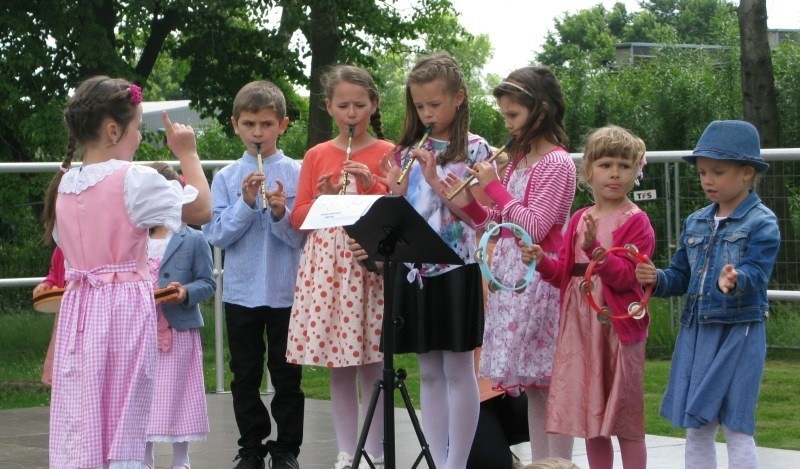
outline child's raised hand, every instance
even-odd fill
[[[645,286],[651,285],[656,283],[658,278],[657,271],[656,267],[648,260],[648,262],[641,262],[636,265],[635,270],[635,275],[638,283]]]
[[[248,206],[253,207],[257,198],[260,194],[260,186],[265,177],[263,173],[257,172],[250,172],[244,179],[242,185],[242,197],[244,201]]]
[[[162,121],[165,128],[166,142],[168,147],[176,156],[180,160],[187,158],[195,157],[199,159],[197,153],[195,133],[191,126],[178,123],[172,123],[169,118],[167,112],[163,110],[162,115]]]
[[[373,175],[377,180],[389,188],[390,191],[395,194],[405,195],[408,187],[408,178],[404,179],[402,184],[396,184],[402,172],[402,168],[396,162],[394,156],[394,152],[388,152],[381,159],[379,166],[383,176]]]
[[[187,287],[178,282],[172,282],[167,286],[174,286],[177,290],[177,295],[173,298],[164,301],[164,303],[176,304],[180,304],[186,301],[188,293]]]
[[[588,209],[582,216],[586,228],[584,234],[583,240],[581,245],[584,250],[591,248],[595,244],[597,231],[597,224],[598,220],[592,216]]]
[[[543,255],[543,250],[539,245],[533,244],[527,244],[521,240],[517,243],[519,244],[521,251],[521,256],[522,262],[528,265],[534,262],[538,263],[541,259]]]
[[[332,173],[327,173],[322,175],[318,178],[316,188],[321,195],[333,195],[338,194],[341,186],[338,184],[333,184],[331,181],[333,177]]]
[[[483,161],[475,163],[474,168],[467,168],[468,172],[476,177],[481,187],[484,188],[491,182],[499,179],[497,173],[496,168],[493,164]]]
[[[375,181],[372,173],[366,164],[358,162],[352,160],[344,161],[343,167],[343,171],[356,178],[361,187],[367,190],[372,187]]]
[[[445,196],[448,196],[454,192],[465,182],[456,175],[450,172],[449,171],[442,181],[442,185]],[[463,207],[475,200],[468,186],[459,192],[451,201],[460,207]]]
[[[416,159],[422,170],[423,176],[431,187],[439,187],[441,179],[438,175],[436,171],[437,164],[435,156],[432,153],[425,149],[420,148],[413,150],[412,154]]]
[[[721,291],[726,294],[736,288],[736,282],[738,277],[738,273],[735,268],[732,264],[726,264],[722,269],[718,281],[718,286]]]
[[[267,202],[271,210],[273,217],[278,220],[282,219],[285,214],[285,203],[286,199],[284,191],[284,186],[280,180],[276,180],[277,188],[273,191],[266,191],[267,198]]]

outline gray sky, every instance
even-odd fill
[[[629,12],[639,10],[637,0],[452,0],[454,5],[461,15],[460,20],[469,32],[476,34],[488,34],[494,50],[494,56],[485,67],[485,72],[492,73],[503,76],[517,68],[527,65],[534,57],[534,53],[540,49],[548,30],[553,29],[554,18],[563,16],[565,12],[573,13],[579,10],[589,8],[601,2],[608,10],[618,1],[625,4]],[[767,0],[768,26],[774,29],[800,29],[800,0]]]

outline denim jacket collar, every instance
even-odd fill
[[[732,214],[726,218],[737,220],[742,218],[753,208],[762,202],[760,198],[752,189],[748,196],[736,208]],[[718,209],[718,204],[715,203],[708,206],[701,210],[701,211],[698,215],[702,218],[707,220],[713,223],[714,217]]]

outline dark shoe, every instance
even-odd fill
[[[270,467],[272,469],[299,469],[299,464],[297,460],[293,454],[287,451],[274,451],[271,456]]]
[[[264,459],[256,455],[252,454],[248,454],[242,455],[240,454],[235,457],[233,461],[239,460],[238,464],[233,469],[265,469],[265,463]]]

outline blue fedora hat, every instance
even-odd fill
[[[709,124],[700,138],[691,156],[682,157],[686,161],[695,165],[697,157],[704,157],[712,159],[737,162],[753,166],[759,173],[767,170],[769,166],[760,155],[760,139],[757,129],[748,122],[736,120],[727,120],[725,121],[714,121]]]

